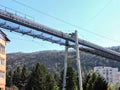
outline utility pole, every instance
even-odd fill
[[[63,81],[63,85],[62,90],[66,90],[66,81],[67,71],[67,67],[68,55],[68,42],[66,40],[65,53],[64,66]]]
[[[75,31],[75,43],[76,55],[77,67],[78,73],[79,85],[79,89],[82,90],[83,90],[82,82],[82,78],[81,67],[80,57],[79,52],[79,48],[78,37],[78,33],[79,32]]]

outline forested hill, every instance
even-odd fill
[[[23,66],[25,63],[30,70],[35,64],[39,62],[45,65],[47,68],[49,70],[56,73],[61,71],[61,70],[63,67],[64,55],[64,51],[39,51],[41,52],[25,53],[20,53],[22,52],[7,54],[7,69],[14,69],[19,66]],[[118,67],[120,71],[120,62],[118,62],[110,60],[100,57],[93,55],[87,53],[81,52],[81,57],[82,69],[85,73],[86,72],[89,70],[93,69],[94,66],[105,66]],[[75,60],[72,58],[75,58],[75,52],[71,51],[69,53],[69,64],[67,65],[73,65],[71,66],[76,67]],[[120,52],[120,46],[116,47],[111,47],[111,49],[116,51],[119,52]]]

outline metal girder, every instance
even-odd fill
[[[10,31],[14,30],[13,31],[19,30],[17,29],[20,29],[20,26],[14,28]]]
[[[76,30],[75,32],[75,43],[76,57],[77,67],[78,77],[78,81],[79,85],[78,83],[79,87],[79,90],[83,90],[82,77],[81,64],[80,55],[79,51],[80,53],[79,49],[78,36],[78,34]]]
[[[79,38],[79,44],[83,45],[96,50],[107,53],[111,55],[118,56],[120,58],[120,53],[109,49],[105,48],[102,47],[89,42],[84,40],[80,40]],[[120,59],[119,59],[119,60],[120,60]]]
[[[24,34],[28,34],[32,32],[32,30],[25,32],[22,33]]]
[[[54,36],[55,36],[62,39],[73,42],[74,44],[75,42],[75,40],[72,36],[72,34],[70,35],[54,29],[48,27],[35,22],[30,20],[16,15],[6,11],[0,9],[0,18],[6,20],[6,21],[10,21],[10,22],[14,23],[30,28],[35,30],[38,31]],[[114,60],[115,58],[114,57],[118,57],[117,60],[119,61],[120,59],[120,53],[110,50],[94,44],[84,40],[80,39],[78,41],[79,44],[90,48],[96,50],[103,53],[103,52],[106,53],[107,53],[107,55],[113,56]],[[10,27],[3,27],[2,25],[2,28],[5,28],[10,30],[12,28]],[[99,52],[93,54],[99,55],[98,54],[98,53]]]
[[[3,25],[2,28],[6,28],[7,29],[12,30],[12,27],[8,25]]]
[[[66,82],[67,72],[67,68],[68,56],[68,48],[70,47],[66,46],[65,47],[65,56],[64,63],[64,67],[63,80],[63,85],[62,90],[66,90]]]
[[[4,26],[6,23],[5,21],[4,23],[0,23],[0,27]]]
[[[120,57],[119,57],[112,55],[109,54],[98,50],[94,50],[89,48],[81,48],[83,47],[79,48],[81,51],[86,52],[88,53],[97,55],[103,57],[117,61],[120,61]]]

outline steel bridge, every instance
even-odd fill
[[[20,33],[34,37],[40,39],[54,43],[65,46],[66,47],[65,52],[64,70],[63,86],[63,90],[65,90],[66,82],[67,63],[68,55],[68,48],[74,48],[76,51],[76,59],[78,68],[78,72],[79,82],[80,90],[84,90],[82,89],[82,85],[81,68],[80,61],[79,50],[100,56],[113,60],[120,61],[120,53],[116,52],[106,48],[104,48],[100,46],[96,45],[92,43],[78,38],[77,31],[74,32],[76,33],[71,33],[67,34],[57,30],[43,25],[31,20],[20,16],[9,12],[4,10],[0,9],[0,28],[3,28],[12,32],[13,31],[19,33]]]

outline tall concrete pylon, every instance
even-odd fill
[[[68,45],[67,47],[68,42],[66,40],[65,53],[64,66],[63,81],[63,86],[62,90],[66,90],[66,81],[67,71],[67,67],[68,55]]]
[[[75,31],[75,44],[76,56],[77,68],[78,74],[79,86],[79,90],[83,90],[82,81],[82,74],[81,67],[80,56],[79,51],[80,53],[79,49],[78,38],[78,33],[79,32]]]
[[[77,69],[78,75],[78,79],[79,83],[78,81],[79,85],[79,90],[83,90],[82,81],[82,76],[81,67],[80,56],[79,51],[80,53],[79,48],[78,37],[78,33],[79,32],[75,31],[73,38],[75,38],[75,43],[74,48],[76,52],[76,57]],[[66,41],[65,52],[64,66],[63,80],[63,85],[62,90],[66,90],[66,82],[67,70],[68,56],[68,48],[69,48],[67,44],[69,43]]]

